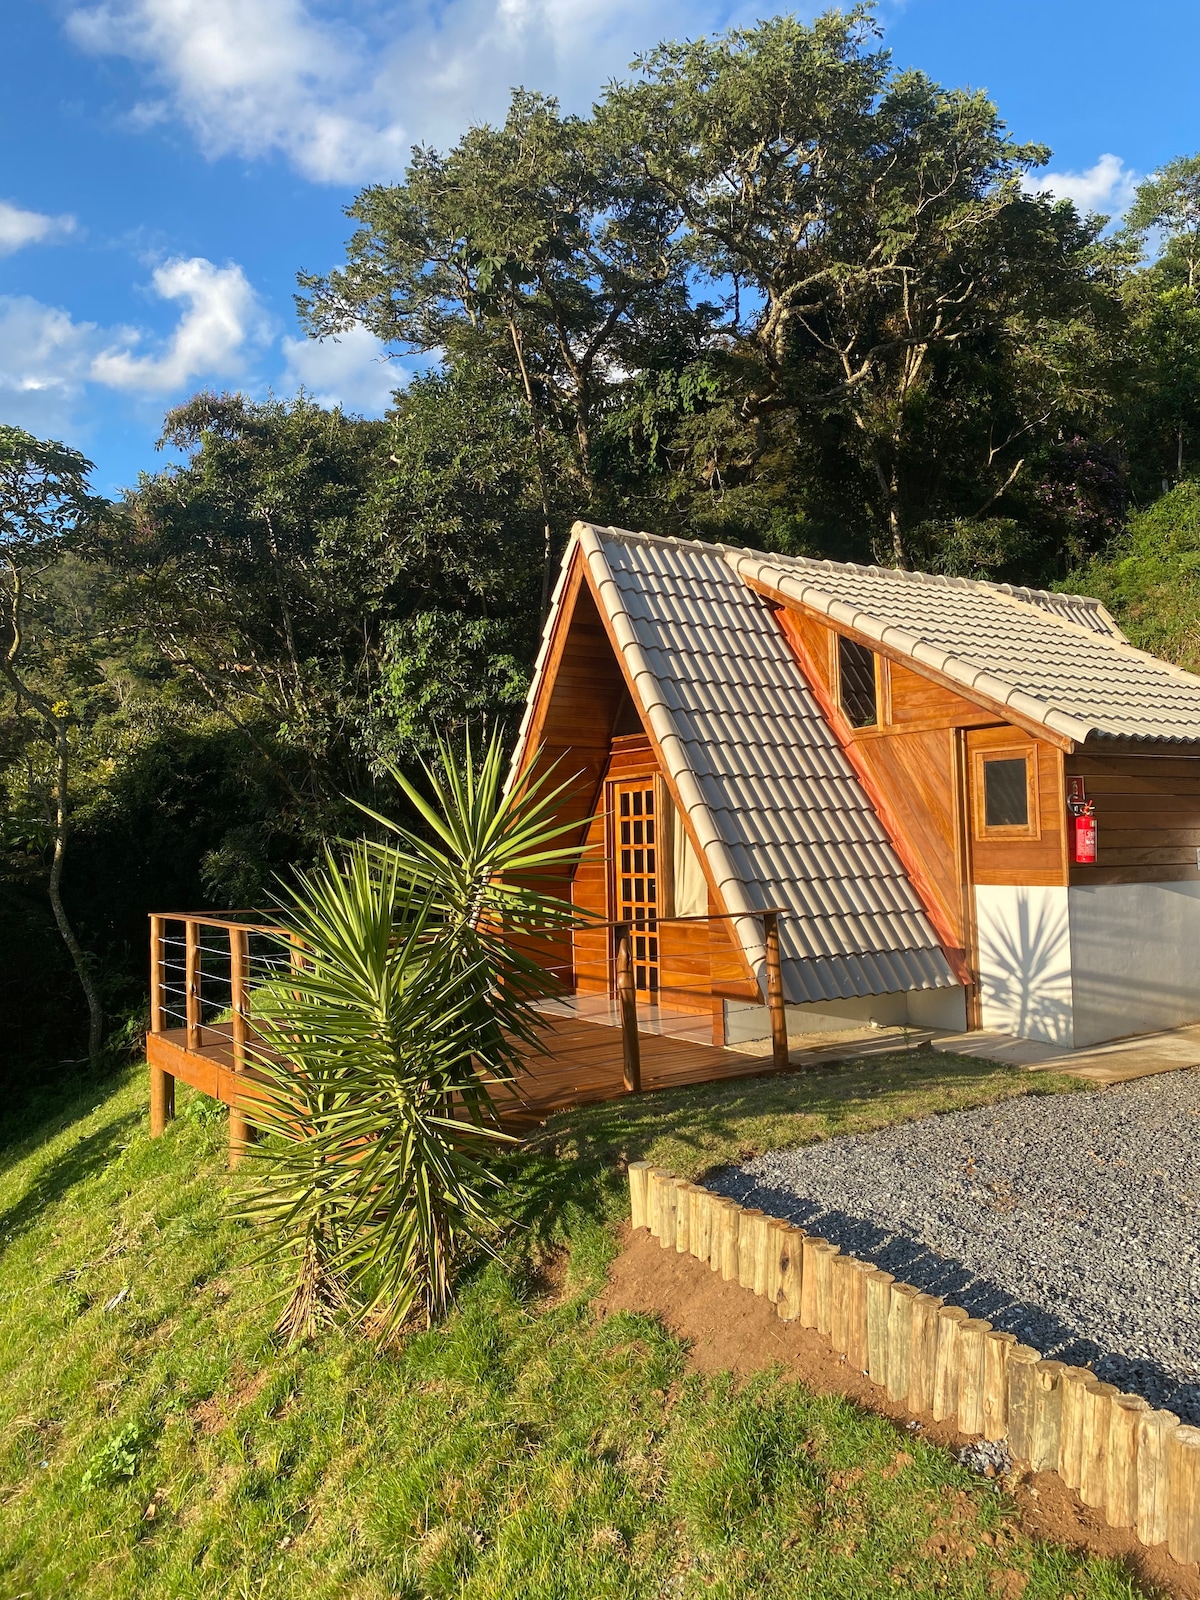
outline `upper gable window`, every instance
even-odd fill
[[[852,639],[838,635],[838,662],[839,696],[841,707],[851,726],[857,729],[878,726],[878,697],[875,653]]]

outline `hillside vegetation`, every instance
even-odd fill
[[[225,1118],[210,1102],[189,1095],[166,1138],[147,1138],[144,1073],[134,1070],[103,1096],[64,1104],[8,1137],[0,1190],[0,1593],[36,1600],[178,1600],[222,1594],[304,1600],[442,1600],[594,1600],[598,1597],[818,1597],[1026,1595],[1027,1600],[1129,1600],[1138,1591],[1118,1567],[1033,1543],[1018,1530],[1004,1496],[936,1449],[837,1399],[815,1398],[779,1373],[746,1380],[688,1374],[684,1349],[651,1318],[621,1314],[599,1322],[592,1309],[626,1204],[619,1159],[647,1156],[690,1174],[738,1154],[1031,1091],[1031,1077],[975,1061],[925,1054],[853,1064],[835,1072],[688,1091],[571,1115],[512,1167],[515,1225],[497,1257],[470,1272],[448,1323],[384,1351],[346,1332],[286,1350],[271,1335],[283,1284],[255,1262],[256,1238],[231,1216],[234,1181],[224,1172]]]

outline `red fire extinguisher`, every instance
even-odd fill
[[[1075,864],[1086,865],[1096,864],[1097,856],[1097,826],[1095,816],[1095,803],[1090,801],[1077,801],[1072,804],[1074,841],[1073,858]]]

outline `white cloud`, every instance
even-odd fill
[[[607,75],[623,73],[632,57],[664,37],[691,36],[753,18],[751,8],[737,0],[664,0],[649,10],[643,0],[449,0],[439,5],[401,0],[110,0],[70,13],[71,36],[84,48],[140,61],[148,67],[155,95],[136,110],[140,120],[152,122],[172,114],[184,120],[209,156],[235,154],[254,159],[281,154],[312,181],[346,183],[399,177],[413,142],[447,143],[471,122],[503,115],[511,87],[525,82],[558,94],[566,106],[585,109]]]
[[[52,216],[21,208],[7,201],[0,200],[0,256],[11,254],[29,244],[56,242],[74,231],[76,226],[74,217],[69,215]]]
[[[95,324],[74,322],[68,313],[26,296],[1,296],[0,301],[0,420],[23,426],[38,434],[62,434],[71,422],[75,403],[83,390],[97,334]]]
[[[281,347],[287,362],[282,385],[289,392],[303,386],[322,406],[340,405],[348,411],[368,415],[378,415],[385,411],[395,390],[402,386],[408,375],[406,369],[385,357],[385,347],[365,328],[357,326],[335,338],[319,341],[284,336]]]
[[[1120,216],[1132,202],[1140,176],[1113,153],[1104,153],[1093,166],[1081,172],[1038,171],[1027,175],[1026,186],[1033,192],[1051,191],[1058,199],[1070,199],[1082,215],[1097,213],[1111,217]]]
[[[96,355],[89,372],[92,378],[109,387],[155,394],[171,394],[198,376],[224,376],[241,371],[246,345],[264,341],[267,331],[266,318],[251,285],[237,264],[219,268],[203,258],[169,260],[152,274],[154,289],[163,299],[183,301],[187,307],[164,347],[156,354],[136,354],[133,347],[142,344],[142,334],[123,330],[119,340]]]

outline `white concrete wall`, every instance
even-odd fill
[[[982,1026],[1065,1047],[1073,1045],[1072,961],[1068,888],[1045,886],[979,886],[975,889]]]
[[[1075,1047],[1085,1047],[1108,1039],[1200,1022],[1200,881],[1071,887],[1069,892]]]

